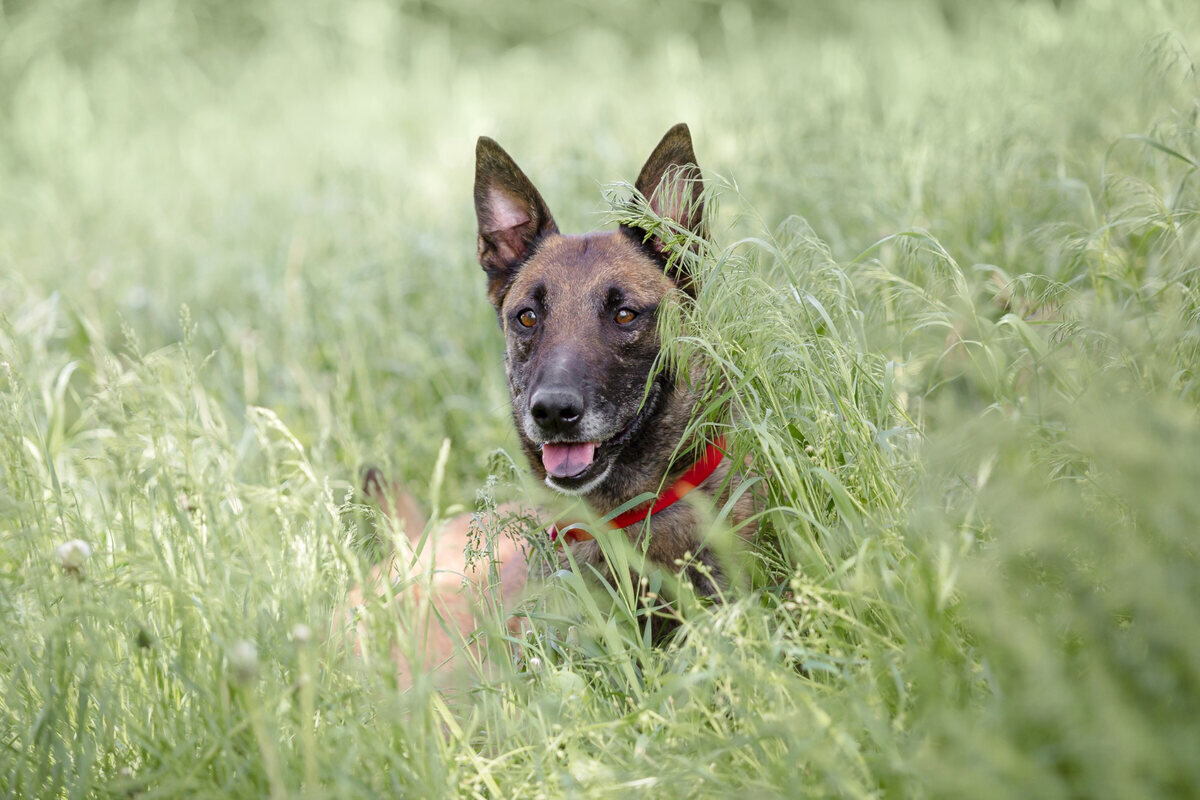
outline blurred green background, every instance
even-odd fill
[[[675,121],[691,124],[704,168],[734,182],[767,227],[797,213],[845,260],[883,236],[915,225],[928,229],[963,261],[993,263],[1018,272],[1030,267],[1029,236],[1053,213],[1080,224],[1078,194],[1099,181],[1097,154],[1119,135],[1143,129],[1164,103],[1145,52],[1173,23],[1173,14],[1132,4],[1071,4],[845,3],[494,4],[490,3],[5,3],[0,65],[0,156],[6,309],[55,294],[106,342],[121,342],[120,319],[150,348],[179,339],[179,305],[192,308],[201,347],[215,351],[214,386],[233,410],[244,401],[282,410],[308,441],[349,462],[392,455],[420,481],[443,435],[482,454],[508,434],[496,362],[499,346],[473,259],[473,140],[488,133],[508,148],[540,187],[565,231],[598,227],[601,184],[632,179],[657,138]],[[353,417],[353,434],[331,421],[339,412]]]
[[[778,2],[212,2],[0,1],[0,757],[0,788],[9,796],[609,796],[638,790],[662,796],[1166,797],[1200,793],[1200,559],[1199,282],[1196,274],[1200,8],[1190,1]],[[368,608],[365,657],[347,654],[341,604],[374,558],[372,513],[352,493],[361,467],[371,462],[409,483],[430,509],[461,509],[522,493],[502,461],[516,456],[496,325],[476,260],[471,191],[475,137],[494,136],[535,181],[565,232],[596,229],[610,213],[604,187],[632,179],[660,135],[680,120],[690,124],[700,164],[719,190],[711,288],[691,320],[740,393],[736,442],[774,475],[763,577],[664,651],[648,649],[620,618],[566,591],[569,611],[537,601],[528,647],[549,667],[502,674],[480,666],[454,694],[397,686],[389,666],[394,608]],[[92,544],[84,581],[63,571],[54,550],[75,537]]]

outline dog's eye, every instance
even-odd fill
[[[517,317],[519,323],[526,328],[532,328],[537,324],[538,320],[537,314],[531,309],[525,309]]]
[[[627,308],[621,308],[616,313],[614,319],[619,325],[626,325],[632,322],[637,317],[637,313]]]

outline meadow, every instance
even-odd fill
[[[795,3],[778,0],[503,4],[499,2],[6,0],[0,3],[0,792],[9,797],[616,797],[1194,797],[1200,795],[1200,156],[1200,13],[1192,2],[1099,0]],[[595,230],[627,212],[628,185],[661,134],[685,120],[715,197],[698,301],[661,321],[671,356],[705,358],[730,395],[701,412],[767,475],[763,534],[722,604],[688,604],[680,635],[662,649],[647,645],[629,585],[603,587],[577,569],[558,572],[521,607],[528,631],[508,636],[495,595],[480,597],[481,628],[451,685],[397,681],[391,646],[419,647],[409,583],[356,610],[357,650],[345,597],[400,536],[356,490],[367,464],[407,482],[431,516],[426,543],[446,518],[505,502],[556,503],[525,477],[503,378],[502,341],[477,262],[471,193],[475,137],[494,136],[537,183],[564,231]],[[541,530],[481,524],[475,559],[510,532],[545,550]],[[710,535],[730,541],[718,512]]]

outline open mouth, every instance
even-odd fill
[[[547,473],[554,478],[573,478],[583,475],[593,464],[597,446],[595,442],[555,442],[544,444],[542,448],[542,461]]]
[[[607,470],[629,442],[639,434],[649,418],[656,413],[660,397],[660,392],[656,383],[637,413],[614,435],[602,441],[564,441],[546,442],[541,445],[541,459],[549,480],[553,481],[552,487],[567,491],[573,491]]]

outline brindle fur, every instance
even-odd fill
[[[668,271],[667,250],[662,240],[632,228],[578,235],[561,235],[540,193],[498,144],[485,137],[478,142],[475,189],[479,259],[488,279],[488,291],[506,338],[505,363],[517,431],[533,472],[553,488],[580,496],[601,516],[642,493],[657,493],[677,480],[701,454],[705,443],[695,439],[682,442],[698,398],[668,371],[659,371],[647,392],[647,382],[660,349],[656,320],[659,307],[693,292],[692,276]],[[704,231],[699,172],[688,128],[680,123],[666,134],[644,166],[635,185],[656,213],[703,237]],[[671,570],[689,552],[693,558],[686,574],[700,594],[713,594],[717,587],[703,575],[706,570],[721,582],[719,566],[701,543],[701,520],[691,502],[679,502],[651,517],[648,544],[642,541],[647,526],[639,523],[626,531],[654,562]],[[544,441],[605,441],[596,452],[595,475],[577,484],[547,475],[539,452]],[[531,397],[548,386],[578,393],[583,403],[577,426],[564,438],[541,427],[531,411]],[[741,479],[726,460],[698,489],[720,508]],[[600,567],[603,555],[594,540],[572,544],[576,558]],[[730,522],[737,527],[753,513],[754,498],[746,491],[731,510]],[[630,308],[639,314],[629,325],[617,325],[613,316],[619,308]],[[539,322],[528,330],[517,321],[524,309],[534,310]],[[708,569],[696,570],[696,560]]]

